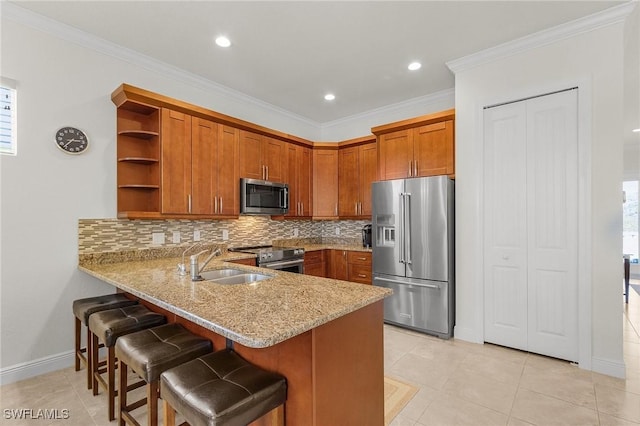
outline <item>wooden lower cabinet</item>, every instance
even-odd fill
[[[372,273],[371,252],[340,250],[328,250],[329,254],[328,258],[327,277],[337,279],[365,284],[372,284]]]
[[[249,259],[243,259],[233,260],[229,261],[229,263],[233,263],[251,266],[256,266],[256,259],[252,258],[247,258]]]
[[[304,259],[304,274],[321,277],[326,277],[326,269],[325,254],[325,250],[319,250],[317,251],[313,251],[305,252]]]
[[[233,342],[233,350],[248,361],[264,369],[282,374],[287,380],[287,399],[285,405],[286,425],[361,425],[384,426],[384,372],[383,349],[383,300],[376,302],[272,346],[261,348],[252,348]],[[131,294],[125,293],[131,299],[136,300],[151,310],[165,315],[169,323],[179,323],[193,333],[211,340],[215,350],[223,349],[227,343],[225,337]],[[269,426],[264,416],[252,422],[249,426]]]

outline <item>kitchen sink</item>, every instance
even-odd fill
[[[225,269],[211,270],[200,273],[201,277],[205,280],[216,280],[216,279],[229,277],[243,274],[247,274],[247,271],[231,268]]]
[[[244,270],[230,268],[224,269],[206,271],[201,273],[202,279],[221,284],[233,285],[234,284],[244,284],[256,282],[271,278],[273,276],[256,273],[251,273]]]

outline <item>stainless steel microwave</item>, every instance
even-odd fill
[[[241,214],[255,214],[278,215],[287,214],[289,210],[289,192],[287,184],[247,178],[240,178],[240,198],[241,202],[240,211]]]

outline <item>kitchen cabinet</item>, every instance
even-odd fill
[[[365,284],[372,284],[372,271],[371,252],[354,251],[344,250],[329,250],[330,254],[329,258],[330,260],[327,269],[329,278],[337,279]]]
[[[314,251],[305,252],[304,257],[304,274],[309,275],[321,277],[326,277],[326,269],[325,254],[325,250],[318,250]]]
[[[336,219],[338,216],[338,144],[314,144],[313,153],[313,219]]]
[[[286,143],[286,171],[284,180],[289,186],[289,213],[284,217],[312,217],[312,153],[310,148],[290,143]]]
[[[238,264],[252,266],[256,266],[256,259],[254,258],[247,258],[249,259],[244,259],[230,260],[227,262]]]
[[[159,211],[160,191],[160,108],[143,103],[127,100],[113,99],[117,104],[117,209],[119,218],[157,216]]]
[[[379,175],[381,180],[387,180],[411,177],[417,177],[441,175],[454,175],[454,110],[448,110],[442,112],[373,128],[372,132],[378,137],[378,159]]]
[[[339,194],[338,213],[341,218],[358,218],[371,216],[371,183],[377,179],[377,147],[375,142],[370,142],[362,145],[352,146],[345,148],[340,148],[339,152],[338,173],[338,182]]]
[[[212,216],[237,216],[239,212],[238,194],[236,182],[238,181],[238,130],[208,120],[165,108],[162,112],[162,133],[161,138],[162,152],[161,175],[161,214]]]
[[[240,145],[239,149],[240,161],[240,177],[271,181],[284,183],[283,159],[285,158],[285,142],[279,140],[268,136],[261,135],[243,130],[240,133]]]

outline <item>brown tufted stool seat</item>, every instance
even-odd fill
[[[273,417],[273,424],[284,425],[284,405],[286,398],[286,379],[281,375],[264,370],[246,361],[228,348],[199,358],[164,372],[161,376],[161,396],[164,401],[164,410],[165,426],[175,425],[175,411],[181,414],[191,426],[246,425],[270,412]]]
[[[98,312],[93,314],[89,317],[89,329],[93,333],[91,347],[92,369],[92,387],[94,396],[98,394],[98,385],[103,386],[108,394],[108,411],[109,421],[115,420],[115,398],[116,394],[115,385],[115,342],[121,336],[166,323],[166,319],[163,315],[153,312],[141,305],[135,305],[126,307]],[[98,349],[100,341],[108,348],[107,365],[107,372],[108,378],[106,382],[102,377],[98,368]]]
[[[90,355],[91,351],[90,347],[92,339],[92,334],[88,327],[88,321],[91,314],[105,310],[113,309],[137,304],[138,302],[127,298],[121,293],[116,293],[102,296],[79,299],[75,300],[72,307],[75,318],[75,371],[79,371],[81,367],[81,362],[87,366],[87,389],[91,389],[92,385],[92,368]],[[87,326],[87,331],[86,348],[81,348],[81,325]]]
[[[172,323],[140,331],[123,336],[118,339],[115,346],[115,354],[119,361],[119,424],[123,426],[128,424],[139,425],[129,412],[146,404],[148,405],[148,426],[157,426],[157,419],[159,384],[160,373],[211,352],[213,347],[210,341],[193,334],[177,323]],[[127,374],[128,366],[147,382],[147,398],[127,405]]]

